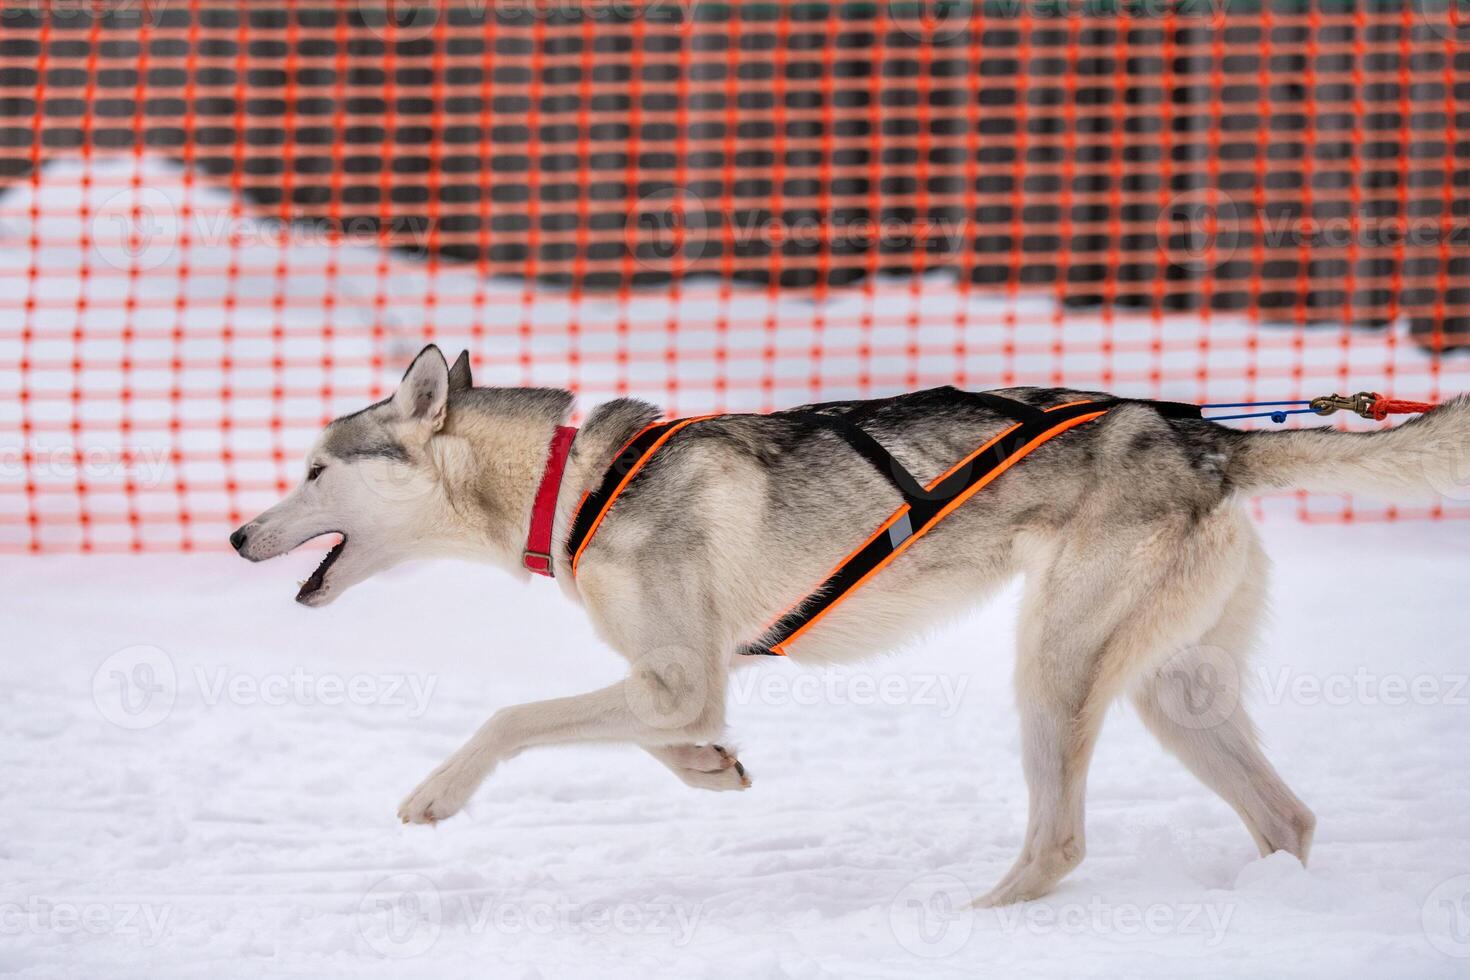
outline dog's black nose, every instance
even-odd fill
[[[229,539],[231,544],[237,552],[241,551],[245,545],[247,538],[246,528],[242,527],[237,529],[231,534]]]

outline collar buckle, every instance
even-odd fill
[[[552,554],[527,548],[523,550],[522,561],[524,567],[533,572],[555,578]],[[532,562],[539,561],[545,563],[540,568]]]

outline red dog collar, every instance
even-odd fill
[[[526,546],[523,552],[523,564],[529,571],[549,577],[554,577],[553,562],[551,553],[554,521],[559,489],[572,443],[578,431],[576,427],[558,426],[550,443],[548,461],[533,504]]]

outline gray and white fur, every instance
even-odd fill
[[[1289,487],[1358,492],[1396,499],[1435,497],[1470,479],[1470,397],[1462,396],[1394,429],[1356,434],[1324,429],[1245,433],[1206,421],[1168,419],[1144,404],[1125,404],[1046,443],[960,508],[795,642],[790,650],[796,662],[851,662],[908,643],[939,618],[974,605],[1017,574],[1024,577],[1016,684],[1031,813],[1016,865],[977,904],[998,905],[1040,897],[1083,859],[1085,775],[1102,720],[1113,700],[1127,695],[1161,743],[1237,811],[1263,854],[1282,849],[1306,861],[1316,819],[1265,759],[1241,698],[1221,698],[1221,681],[1239,680],[1262,617],[1268,561],[1241,504],[1254,491]],[[722,416],[687,427],[667,443],[620,496],[571,576],[564,546],[575,508],[625,442],[661,412],[640,400],[618,399],[594,408],[575,439],[558,497],[554,552],[556,583],[586,610],[599,636],[630,663],[626,678],[598,691],[500,709],[402,801],[404,822],[431,823],[454,816],[497,765],[534,746],[594,741],[638,744],[691,787],[742,790],[751,783],[736,755],[722,747],[728,672],[751,659],[735,652],[812,588],[902,502],[895,490],[838,436],[782,414]],[[410,558],[450,556],[494,562],[519,576],[532,504],[555,427],[566,422],[574,399],[562,390],[474,388],[464,354],[452,367],[432,344],[419,353],[393,397],[328,425],[307,458],[306,478],[288,497],[236,531],[231,542],[250,561],[275,557],[328,532],[343,537],[297,597],[318,607],[380,570]],[[884,399],[862,423],[911,473],[926,483],[1011,422],[945,388]],[[1042,408],[1099,394],[1072,390],[1017,388],[998,393]]]

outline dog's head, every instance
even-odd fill
[[[229,539],[240,555],[255,562],[281,555],[314,538],[334,533],[340,538],[301,587],[295,600],[310,607],[326,605],[353,584],[422,552],[421,544],[430,536],[442,489],[437,469],[429,453],[429,442],[444,425],[450,392],[471,387],[468,353],[462,354],[451,369],[437,346],[428,345],[414,360],[394,395],[359,412],[335,420],[327,426],[307,456],[303,480],[287,497],[235,531]]]

